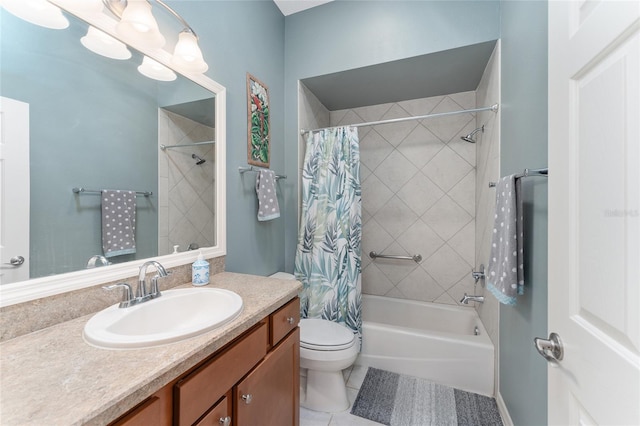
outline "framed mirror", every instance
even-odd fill
[[[64,11],[70,26],[61,30],[44,28],[22,20],[3,10],[0,16],[2,26],[0,81],[2,139],[1,232],[0,305],[4,306],[132,276],[144,261],[153,258],[170,267],[194,262],[200,249],[207,258],[226,255],[225,184],[225,88],[202,74],[187,74],[172,70],[168,51],[128,44],[119,59],[96,54],[88,48],[89,28],[97,29],[116,38],[116,20],[106,12],[98,15]],[[107,190],[133,192],[134,232],[127,236],[134,248],[110,253],[106,238],[104,196]],[[6,156],[15,145],[14,128],[23,152]],[[20,257],[25,259],[22,265],[10,264]],[[151,60],[155,61],[155,67],[145,68]],[[161,68],[165,75],[153,75]]]

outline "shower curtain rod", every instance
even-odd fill
[[[420,119],[440,117],[467,113],[471,113],[490,110],[497,113],[499,106],[498,104],[491,105],[493,106],[472,109],[455,111],[416,116],[399,118],[368,122],[354,124],[349,127],[358,127],[382,124],[386,124]],[[343,126],[334,126],[330,127],[310,130],[301,129],[299,134],[303,135],[307,133],[328,129],[332,129]]]
[[[184,144],[174,145],[166,145],[162,144],[160,145],[160,149],[164,151],[167,149],[172,149],[182,147],[190,147],[194,146],[211,144],[215,144],[215,141],[205,141],[203,142],[197,142]]]

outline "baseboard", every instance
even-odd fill
[[[503,423],[504,426],[514,426],[514,424],[510,416],[505,403],[500,392],[499,391],[496,397],[496,401],[500,415],[501,415]]]

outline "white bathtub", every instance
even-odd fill
[[[363,295],[363,322],[362,349],[356,364],[423,378],[449,386],[489,396],[494,396],[494,347],[475,310],[469,308],[367,295]],[[475,329],[479,335],[473,335]]]

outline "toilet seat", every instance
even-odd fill
[[[301,332],[300,343],[301,348],[322,351],[339,351],[348,349],[355,345],[356,341],[354,333],[344,326],[334,322],[322,319],[301,319],[299,324]]]

